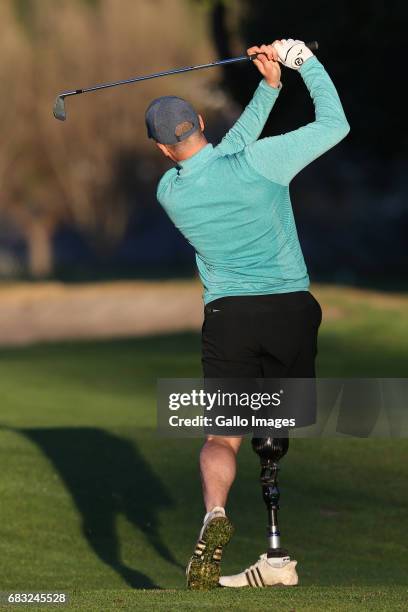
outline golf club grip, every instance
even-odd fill
[[[306,43],[305,42],[306,47],[310,49],[310,51],[314,52],[318,50],[319,46],[318,41],[311,41]],[[257,58],[258,53],[255,53],[251,55],[248,57],[252,60]]]

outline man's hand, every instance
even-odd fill
[[[303,41],[290,39],[284,39],[273,42],[273,45],[278,54],[280,62],[287,67],[293,69],[299,69],[307,59],[313,56],[313,54]]]
[[[278,62],[279,58],[277,49],[271,44],[269,45],[254,46],[246,50],[248,55],[256,53],[260,54],[253,62],[256,66],[269,85],[276,88],[280,85],[281,70]]]

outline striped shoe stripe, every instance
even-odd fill
[[[202,540],[199,540],[196,545],[195,554],[200,557],[201,557],[205,550],[207,545],[206,546],[206,542]]]
[[[247,580],[249,586],[252,587],[254,586],[251,581],[249,571],[246,571],[245,573]]]
[[[260,587],[261,585],[262,584],[258,583],[258,578],[253,568],[251,571],[251,575],[253,579],[255,588],[256,587]]]
[[[258,567],[257,566],[256,570],[260,580],[262,587],[265,587],[265,584],[261,573]]]

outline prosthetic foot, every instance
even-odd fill
[[[278,473],[279,469],[278,462],[288,452],[289,438],[270,438],[253,438],[252,445],[255,452],[259,455],[261,464],[261,475],[260,479],[263,496],[267,509],[268,516],[267,537],[268,544],[267,553],[261,555],[258,561],[239,574],[220,577],[219,584],[224,587],[246,587],[261,588],[271,586],[295,586],[298,582],[298,576],[296,570],[297,561],[291,561],[288,551],[281,547],[280,534],[277,515],[279,507]]]

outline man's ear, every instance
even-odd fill
[[[156,145],[162,152],[166,157],[171,157],[169,152],[166,146],[160,143],[156,142]]]
[[[199,114],[198,116],[201,130],[203,132],[205,128],[205,125],[202,115]]]

